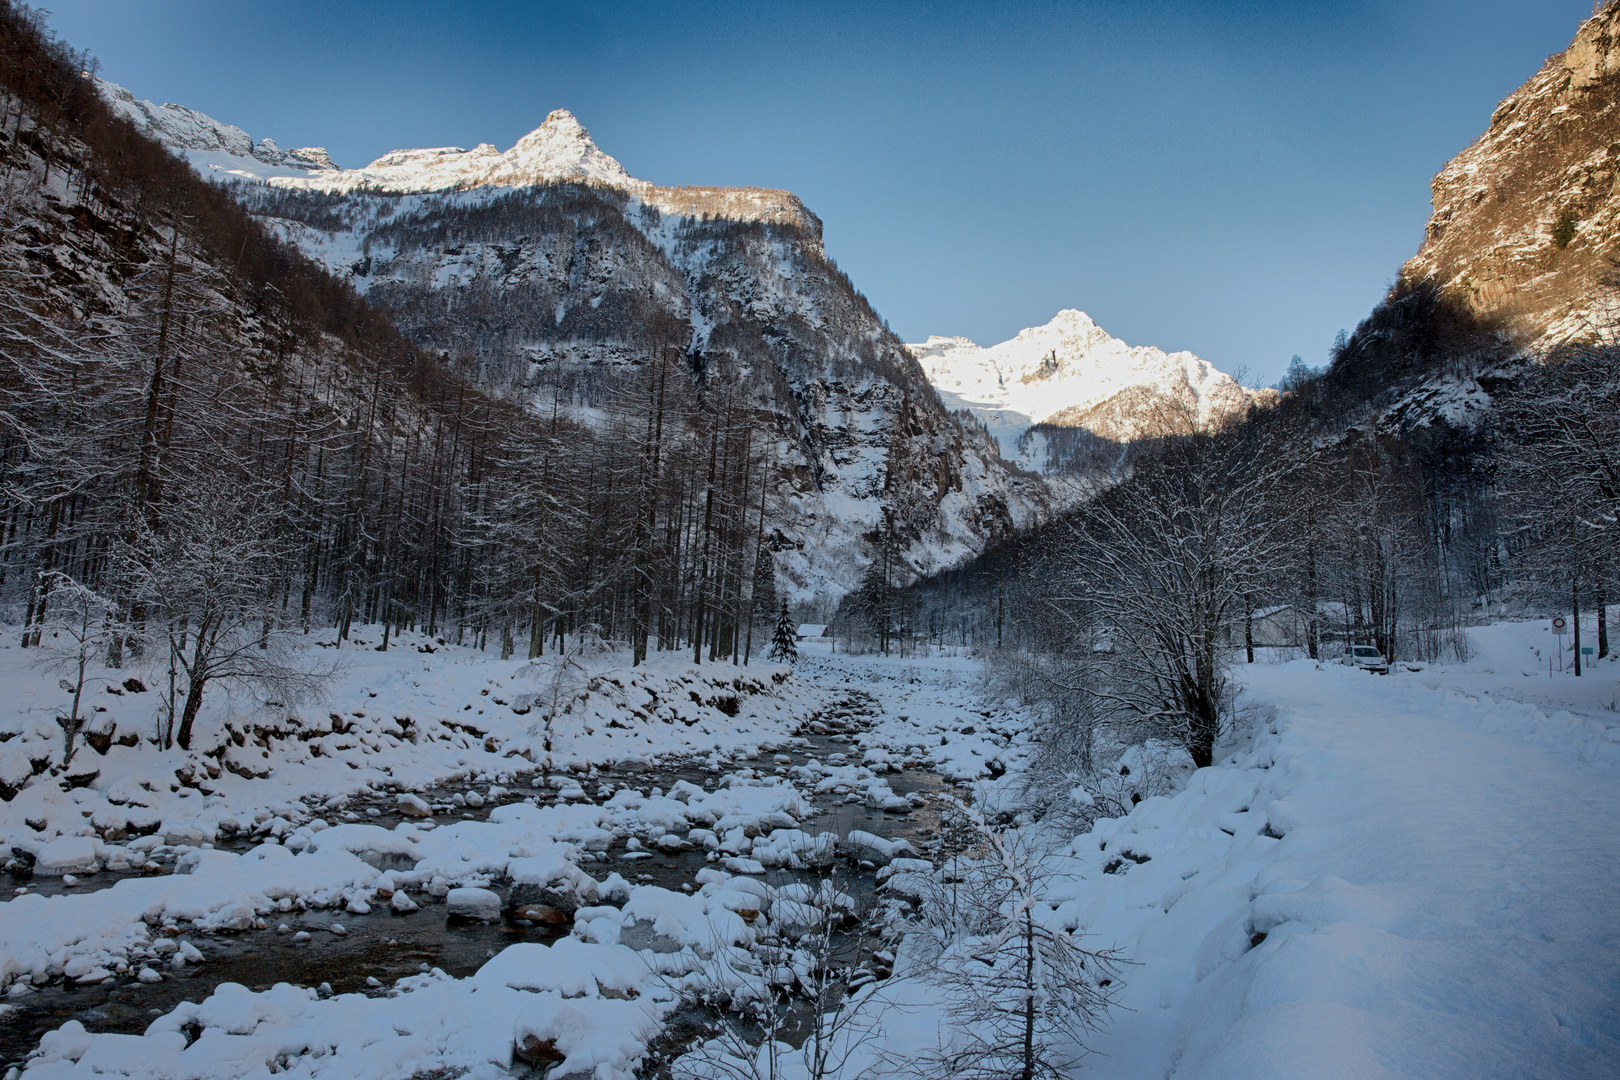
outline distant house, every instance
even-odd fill
[[[801,641],[808,639],[826,637],[827,624],[813,624],[807,623],[799,625],[797,632],[797,639]]]

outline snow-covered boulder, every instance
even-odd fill
[[[871,861],[879,865],[885,865],[895,858],[912,853],[912,846],[904,839],[887,839],[862,830],[852,830],[846,840],[846,848],[852,858]]]
[[[595,903],[598,897],[598,883],[574,864],[558,855],[542,855],[511,859],[506,870],[512,882],[508,900],[513,911],[541,905],[569,917],[581,906]]]
[[[316,833],[311,842],[311,850],[340,850],[352,853],[370,865],[381,870],[414,868],[419,857],[416,842],[411,836],[370,824],[354,823],[334,826]]]
[[[195,846],[213,842],[217,835],[217,826],[212,822],[204,822],[182,819],[164,820],[162,828],[164,843],[174,846],[188,845]]]
[[[101,861],[102,843],[91,837],[70,837],[64,836],[51,841],[41,847],[36,856],[34,872],[37,876],[58,877],[66,874],[89,873],[99,869]]]
[[[555,1065],[548,1075],[560,1079],[571,1077],[616,1076],[630,1072],[640,1062],[649,1040],[656,1034],[659,1026],[647,1007],[635,1002],[604,998],[562,999],[546,996],[526,1006],[515,1021],[513,1037],[517,1056],[539,1066]]]
[[[432,816],[432,810],[428,803],[419,797],[408,792],[403,792],[398,795],[396,802],[397,809],[400,814],[407,817],[425,818]]]
[[[783,866],[796,870],[829,868],[836,859],[837,835],[829,832],[812,835],[797,829],[779,829],[772,830],[768,836],[755,838],[751,856],[767,867]]]
[[[492,890],[472,887],[452,888],[446,896],[447,914],[454,917],[492,921],[500,920],[503,904],[500,896]]]

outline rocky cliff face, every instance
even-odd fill
[[[1620,255],[1620,5],[1611,5],[1581,25],[1572,43],[1497,107],[1486,132],[1444,168],[1432,183],[1434,209],[1421,250],[1401,271],[1406,282],[1429,280],[1482,316],[1501,320],[1523,345],[1544,346],[1609,332],[1620,307],[1612,261]]]
[[[486,386],[547,412],[556,408],[584,418],[616,405],[638,368],[674,352],[704,391],[756,412],[781,490],[773,531],[779,571],[799,598],[836,597],[859,581],[886,510],[895,517],[911,567],[925,574],[952,565],[1042,513],[1047,495],[1042,481],[1005,467],[980,426],[944,408],[920,367],[823,251],[820,221],[790,193],[763,189],[662,188],[633,178],[563,109],[504,153],[490,146],[395,151],[358,170],[269,161],[245,135],[228,143],[199,121],[176,126],[168,107],[135,102],[124,111],[184,154],[205,175],[239,182],[238,194],[261,219],[331,269],[347,276],[411,338],[476,370]]]

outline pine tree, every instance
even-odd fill
[[[790,617],[786,599],[783,599],[769,654],[769,659],[776,662],[794,663],[797,659],[796,638],[796,628]]]

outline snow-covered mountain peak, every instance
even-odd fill
[[[1026,328],[1016,335],[1017,339],[1031,339],[1055,334],[1076,335],[1086,335],[1102,332],[1095,322],[1083,311],[1071,308],[1061,310],[1047,323],[1037,327]]]
[[[1114,339],[1094,322],[1085,312],[1074,309],[1063,309],[1046,324],[1021,331],[1014,340],[1050,345],[1068,352],[1088,352]]]
[[[568,109],[556,109],[551,111],[541,125],[520,139],[513,148],[514,152],[527,153],[537,149],[543,149],[549,152],[556,148],[569,148],[577,151],[582,157],[590,153],[597,152],[597,148],[584,127]]]
[[[1166,353],[1154,347],[1132,347],[1107,333],[1082,311],[1065,308],[1046,324],[1024,329],[1008,341],[983,349],[967,338],[935,336],[909,347],[948,407],[973,411],[998,439],[1004,457],[1034,471],[1045,471],[1048,456],[1040,440],[1028,437],[1036,424],[1059,428],[1084,428],[1107,438],[1126,440],[1156,433],[1153,413],[1169,401],[1191,412],[1200,425],[1250,400],[1253,394],[1191,352]]]
[[[549,178],[559,175],[587,178],[619,187],[633,181],[618,162],[597,147],[582,124],[567,109],[556,109],[549,113],[541,125],[520,139],[505,156],[516,168],[533,170],[537,175]]]
[[[1004,346],[1010,355],[1015,354],[1024,359],[1026,367],[1046,363],[1053,358],[1062,366],[1088,361],[1096,363],[1129,351],[1129,347],[1103,330],[1085,312],[1074,309],[1063,309],[1046,324],[1023,330]]]
[[[628,189],[645,186],[630,177],[618,162],[595,146],[584,126],[566,109],[553,110],[541,125],[518,140],[509,150],[502,152],[490,143],[482,143],[469,150],[458,147],[393,150],[363,168],[298,178],[271,178],[272,184],[332,192],[371,191],[407,193],[490,187],[519,187],[580,180]]]

